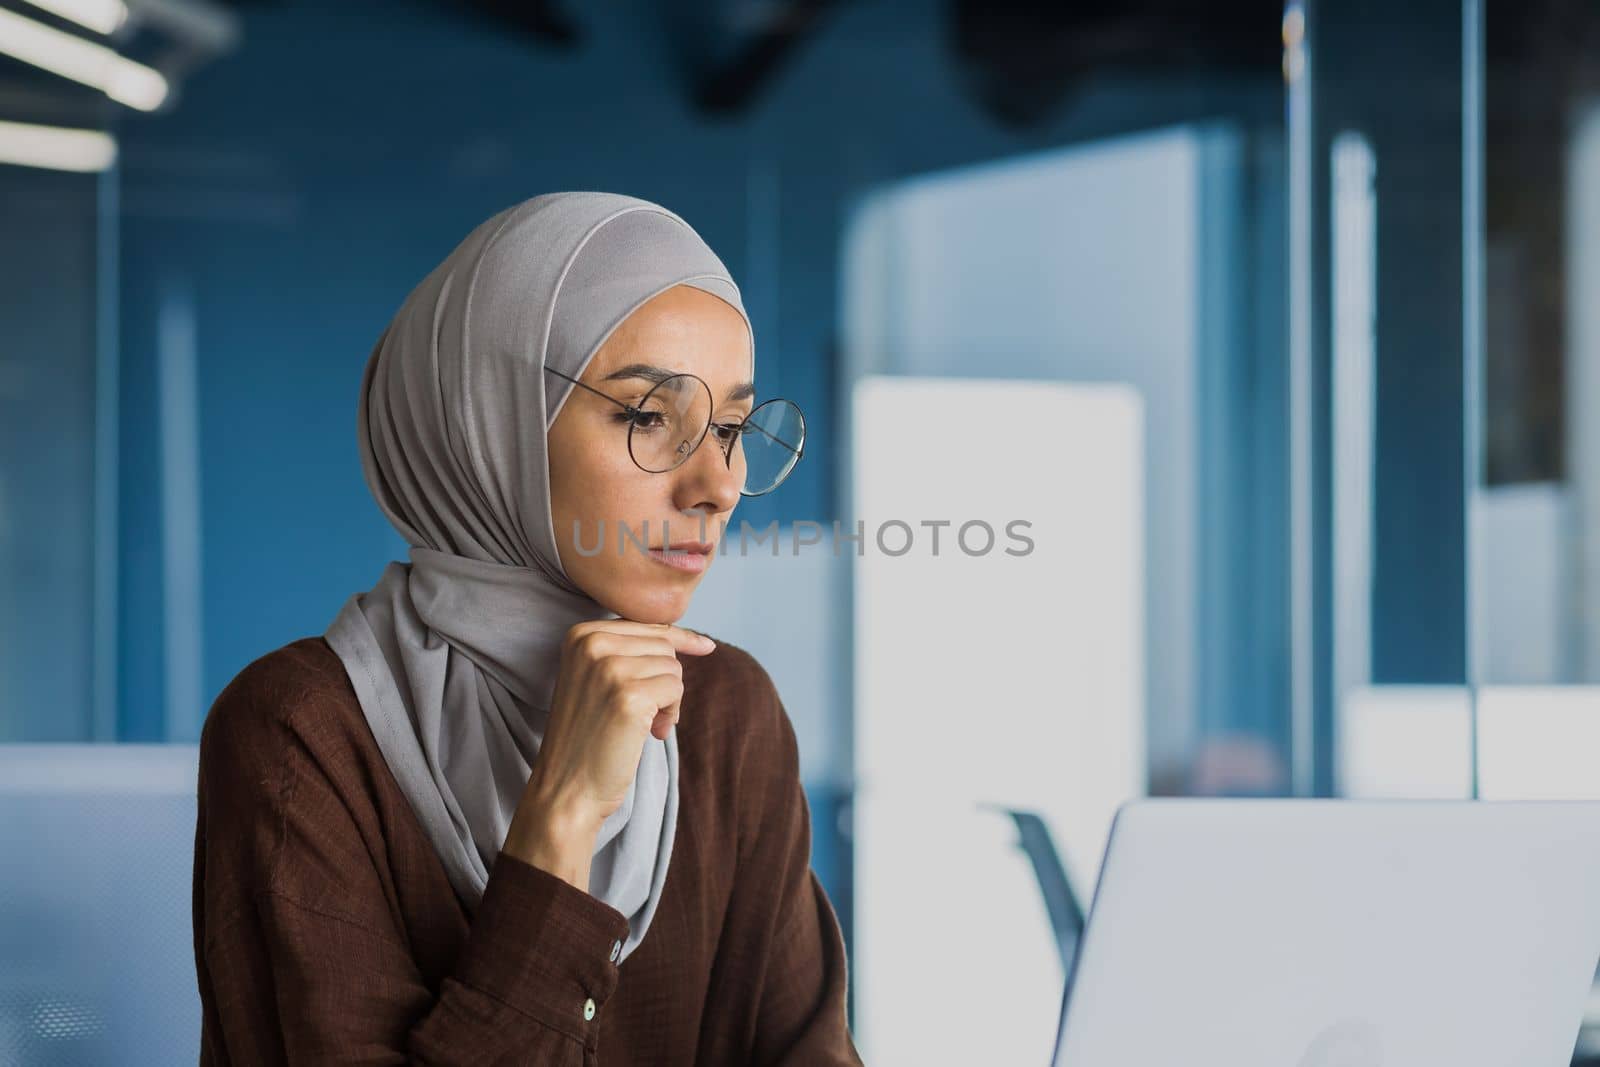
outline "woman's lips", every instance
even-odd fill
[[[694,573],[702,572],[709,566],[710,554],[697,551],[676,549],[671,550],[651,549],[647,552],[652,558],[664,565],[683,571]]]

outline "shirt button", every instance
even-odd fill
[[[615,940],[611,949],[610,958],[611,962],[617,962],[620,956],[622,944],[621,940]]]
[[[584,1011],[584,1016],[585,1020],[592,1020],[595,1014],[596,1008],[594,1001],[591,997],[585,1000]]]

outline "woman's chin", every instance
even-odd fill
[[[651,624],[676,623],[688,610],[694,589],[698,583],[688,584],[678,582],[669,584],[657,582],[647,587],[636,585],[620,592],[610,609],[623,618]]]

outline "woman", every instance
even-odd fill
[[[391,561],[374,589],[350,598],[324,635],[299,639],[249,664],[218,697],[202,730],[194,892],[196,957],[203,1010],[202,1063],[641,1064],[860,1064],[847,1024],[844,947],[834,911],[809,865],[810,831],[794,732],[768,674],[747,652],[677,626],[742,493],[764,493],[789,473],[802,448],[799,413],[782,400],[753,411],[753,339],[738,291],[721,262],[680,217],[645,200],[589,192],[540,195],[484,222],[410,294],[366,363],[357,431],[365,478],[384,513],[410,544],[409,565]]]

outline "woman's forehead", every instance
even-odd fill
[[[750,339],[743,315],[719,297],[682,284],[653,297],[626,318],[599,349],[582,377],[602,380],[620,377],[661,377],[650,368],[666,373],[694,373],[715,387],[720,383],[732,386],[748,378],[750,362]]]

